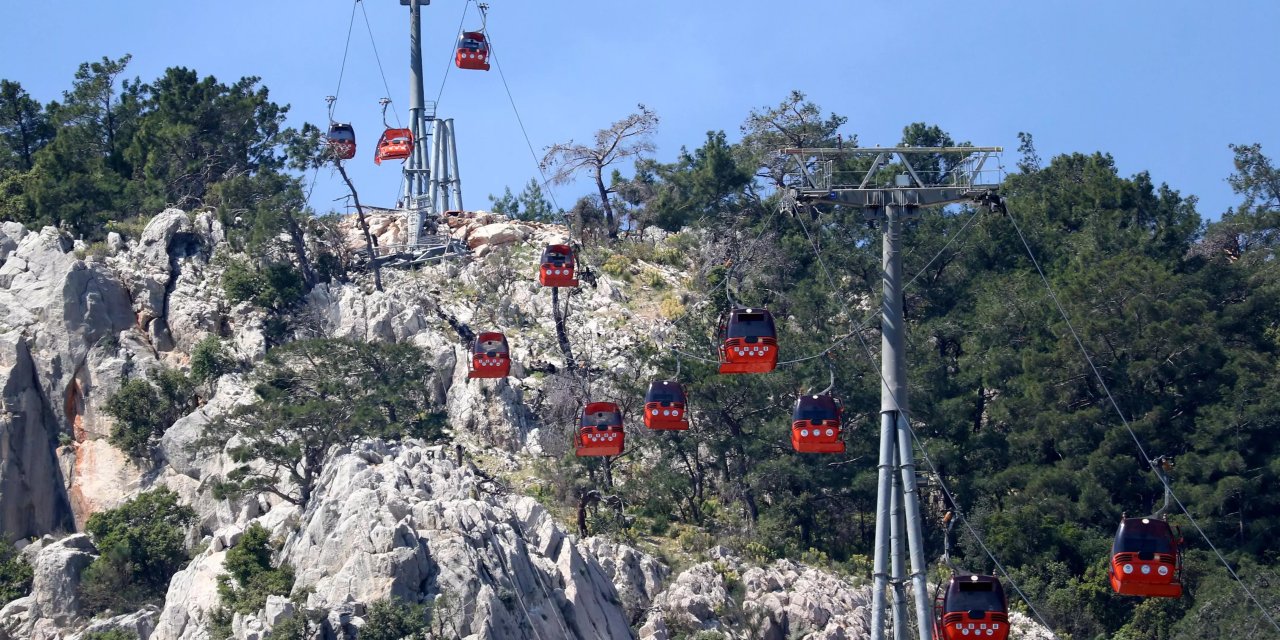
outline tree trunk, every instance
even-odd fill
[[[589,532],[587,526],[587,509],[591,506],[599,502],[601,495],[599,491],[595,490],[591,490],[584,494],[580,500],[577,511],[577,520],[579,533],[580,537],[585,538],[589,536]]]
[[[305,286],[308,291],[314,288],[318,282],[318,279],[306,251],[304,231],[292,212],[286,212],[285,217],[288,222],[290,238],[302,272]]]
[[[677,440],[675,449],[680,456],[690,477],[692,491],[688,499],[691,519],[696,524],[702,524],[701,502],[703,498],[703,472],[695,449],[694,460],[699,462],[695,467],[688,454]]]
[[[608,191],[604,184],[603,180],[602,171],[603,167],[597,166],[595,169],[595,179],[601,200],[601,205],[605,214],[608,237],[611,239],[617,239],[618,226],[615,223],[615,215],[608,196]]]
[[[750,483],[748,479],[747,457],[741,443],[744,436],[740,424],[726,411],[722,411],[722,416],[730,429],[733,440],[733,450],[735,454],[737,471],[742,490],[744,505],[747,509],[750,520],[753,525],[758,521],[758,509]]]
[[[380,267],[375,256],[373,240],[354,185],[346,173],[341,161],[335,162],[339,171],[351,192],[358,216],[358,220],[365,238],[368,258],[374,273],[376,291],[383,291],[380,273]]]
[[[565,366],[570,375],[575,375],[577,370],[576,365],[567,333],[566,318],[568,302],[566,297],[566,309],[562,310],[559,304],[559,287],[552,287],[552,306],[557,338],[561,351],[565,358]]]

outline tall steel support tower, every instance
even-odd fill
[[[881,329],[882,337],[880,437],[873,585],[872,639],[885,640],[886,589],[892,588],[894,640],[906,640],[909,630],[906,585],[911,584],[919,640],[931,640],[934,630],[926,580],[927,569],[912,436],[908,420],[905,330],[903,312],[902,233],[904,222],[920,216],[920,208],[964,202],[985,203],[994,198],[1001,178],[998,167],[986,167],[987,160],[1003,150],[999,147],[878,147],[874,148],[802,148],[781,150],[791,158],[786,198],[800,204],[827,204],[860,208],[866,221],[879,223],[883,231]],[[906,556],[910,561],[910,575],[906,576]]]
[[[408,242],[414,245],[424,243],[424,233],[434,233],[441,213],[452,208],[462,209],[461,186],[457,165],[457,152],[452,119],[441,120],[436,117],[435,104],[425,101],[422,64],[421,23],[422,7],[429,5],[431,0],[400,0],[400,4],[410,8],[410,126],[414,139],[414,146],[410,156],[405,162],[403,172],[402,204],[408,214]]]

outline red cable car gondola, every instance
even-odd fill
[[[338,159],[345,160],[353,158],[356,154],[356,139],[353,127],[348,123],[331,122],[325,141],[332,154]]]
[[[1150,597],[1179,597],[1183,594],[1180,579],[1182,568],[1182,558],[1179,552],[1180,540],[1168,523],[1164,519],[1148,518],[1122,518],[1113,545],[1109,573],[1110,584],[1117,594]]]
[[[456,66],[462,69],[486,71],[490,69],[490,65],[487,61],[489,54],[489,45],[483,32],[468,31],[459,35],[455,59]]]
[[[644,414],[644,423],[647,428],[654,430],[687,430],[689,426],[686,403],[687,399],[683,386],[679,382],[655,380],[651,382],[645,397]]]
[[[583,410],[578,431],[575,438],[576,455],[581,457],[594,456],[615,456],[622,452],[625,439],[622,414],[618,406],[610,402],[588,403]]]
[[[374,162],[379,165],[385,160],[391,160],[404,159],[410,156],[413,148],[414,141],[412,131],[406,128],[388,128],[383,133],[377,145]]]
[[[472,346],[472,353],[468,375],[468,379],[481,378],[504,378],[509,375],[511,363],[508,344],[504,334],[497,332],[484,332],[476,336]]]
[[[778,349],[774,321],[767,309],[735,308],[730,311],[727,322],[721,324],[721,339],[719,374],[745,373],[766,373],[774,370],[778,360]]]
[[[794,406],[791,439],[794,450],[801,453],[845,453],[845,445],[841,438],[842,406],[829,392],[818,395],[803,395],[798,397]]]
[[[1008,605],[1006,596],[998,577],[986,575],[953,575],[944,591],[940,592],[935,600],[934,636],[942,640],[969,640],[973,638],[989,638],[995,640],[1006,640],[1009,634]]]
[[[539,281],[542,286],[549,287],[574,287],[578,285],[578,280],[574,277],[576,266],[575,254],[570,246],[561,244],[545,246],[541,259],[539,273]]]

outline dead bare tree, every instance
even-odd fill
[[[554,170],[549,180],[552,184],[561,185],[572,182],[578,173],[585,170],[590,172],[596,184],[604,211],[610,239],[617,237],[619,223],[609,199],[612,189],[604,184],[604,169],[619,160],[655,151],[655,146],[651,139],[660,120],[657,115],[642,104],[638,104],[639,111],[611,124],[608,128],[596,131],[594,145],[578,144],[571,140],[548,147],[541,163],[543,170]]]
[[[565,368],[570,376],[576,375],[577,367],[568,336],[566,323],[570,304],[569,294],[567,294],[563,310],[559,302],[559,287],[552,287],[552,307],[557,340],[565,360]]]
[[[380,268],[374,249],[374,242],[354,185],[348,176],[341,162],[337,160],[336,166],[351,192],[357,212],[359,223],[365,238],[369,263],[373,270],[376,290],[383,291],[381,279]]]

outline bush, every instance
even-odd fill
[[[627,256],[620,254],[613,254],[602,264],[601,269],[608,274],[626,281],[630,281],[632,276],[631,270],[632,266],[632,261]]]
[[[662,316],[667,319],[672,320],[684,314],[685,308],[678,297],[673,295],[668,295],[663,297],[659,304],[659,311]]]
[[[92,632],[83,636],[81,640],[138,640],[138,636],[134,633],[119,629],[110,629],[112,630]]]
[[[224,291],[231,302],[249,302],[261,308],[278,313],[291,307],[300,301],[306,292],[304,282],[301,274],[290,262],[271,264],[260,270],[256,270],[250,265],[241,261],[232,261],[224,272],[222,280]]]
[[[252,614],[263,608],[268,595],[286,595],[293,589],[294,571],[289,565],[273,567],[271,561],[273,550],[270,544],[269,532],[255,521],[245,532],[239,541],[227,553],[223,566],[228,572],[218,576],[218,591],[223,605],[235,613]]]
[[[32,569],[10,543],[0,537],[0,603],[6,603],[29,594],[33,575]]]
[[[223,346],[221,341],[217,336],[210,334],[200,341],[193,350],[191,356],[191,377],[196,383],[201,384],[215,380],[222,376],[235,370],[235,360]]]
[[[135,459],[143,459],[148,457],[153,440],[159,438],[170,425],[195,407],[194,382],[180,371],[169,369],[154,369],[149,374],[149,380],[136,379],[125,382],[106,402],[104,411],[116,420],[109,437],[109,442]]]
[[[359,632],[359,640],[399,640],[403,639],[424,640],[428,639],[430,610],[427,605],[407,603],[393,598],[374,602],[369,607],[366,618],[366,622]]]
[[[85,569],[79,590],[85,609],[94,614],[109,610],[120,612],[134,611],[145,605],[162,601],[172,575],[182,568],[190,558],[184,546],[185,530],[196,518],[194,510],[178,503],[178,495],[167,489],[159,489],[141,494],[117,508],[91,515],[84,530],[90,534],[102,554]]]

